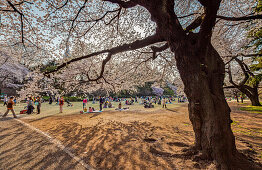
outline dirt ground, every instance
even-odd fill
[[[39,118],[29,119],[22,119],[26,122],[48,133],[59,140],[73,152],[78,155],[87,163],[97,169],[192,169],[214,169],[214,164],[211,162],[195,160],[192,155],[184,151],[194,144],[194,135],[191,124],[188,117],[187,104],[182,104],[174,108],[166,110],[161,108],[148,110],[110,111],[99,113],[77,114],[58,116],[57,115]],[[262,163],[262,113],[252,113],[245,111],[240,111],[238,105],[232,102],[230,104],[232,111],[231,118],[233,119],[232,128],[236,138],[237,148],[244,153],[253,161]]]

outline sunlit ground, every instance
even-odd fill
[[[34,109],[34,113],[30,115],[24,114],[20,114],[20,111],[25,109],[24,108],[26,107],[26,103],[19,103],[14,106],[14,109],[17,115],[21,117],[26,117],[35,118],[48,116],[55,115],[61,115],[76,114],[80,114],[80,111],[84,110],[83,109],[83,103],[81,102],[70,102],[74,105],[72,107],[68,107],[66,101],[63,107],[63,113],[59,113],[59,105],[57,105],[53,102],[51,105],[46,102],[42,103],[41,110],[41,114],[37,115],[36,113],[36,109]],[[122,108],[127,108],[128,106],[130,111],[138,111],[144,110],[142,111],[150,112],[155,111],[162,108],[162,105],[154,104],[154,108],[147,108],[145,109],[143,105],[138,103],[134,103],[134,105],[125,105],[123,100],[122,104]],[[99,110],[99,101],[92,105],[92,101],[88,101],[87,108],[92,107],[94,107],[95,110]],[[112,104],[114,108],[103,108],[103,111],[114,111],[118,106],[119,102],[112,102]],[[177,101],[175,101],[171,103],[173,104],[167,104],[168,109],[172,109],[184,103],[177,103]],[[6,106],[3,106],[3,103],[0,103],[0,113],[4,113],[6,110]],[[8,116],[12,116],[10,111]]]
[[[82,102],[73,102],[74,107],[68,107],[65,102],[63,113],[59,113],[59,105],[44,103],[43,102],[40,115],[35,114],[29,115],[19,115],[26,122],[38,128],[59,140],[74,153],[82,158],[87,163],[98,169],[194,169],[198,168],[205,169],[214,169],[212,162],[202,161],[195,161],[190,155],[186,156],[184,150],[193,146],[194,140],[194,132],[190,121],[188,115],[187,103],[177,103],[167,104],[167,109],[162,108],[162,105],[155,104],[155,108],[148,109],[137,103],[134,105],[124,105],[122,102],[122,107],[129,107],[129,111],[115,111],[119,103],[113,102],[114,108],[108,109],[104,109],[102,113],[96,113],[80,114],[82,107]],[[232,110],[231,117],[234,122],[230,125],[236,138],[236,143],[238,150],[247,155],[253,160],[262,163],[262,115],[258,107],[251,107],[249,102],[245,101],[244,104],[231,101],[229,103]],[[15,108],[16,112],[21,111],[26,104],[18,104]],[[94,107],[97,111],[99,107],[98,101],[95,105],[88,101],[88,107]],[[256,112],[248,111],[244,111],[243,108],[252,108]],[[0,112],[5,111],[6,107],[0,106]],[[10,113],[8,117],[13,117]]]

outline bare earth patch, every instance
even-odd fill
[[[45,118],[35,119],[24,119],[24,121],[50,134],[59,140],[73,152],[82,157],[84,161],[97,169],[193,169],[213,169],[214,165],[210,162],[193,158],[194,153],[187,152],[188,148],[193,147],[194,135],[191,124],[188,117],[187,105],[185,104],[171,110],[157,109],[144,111],[140,110],[118,111],[108,111],[100,113],[82,114],[77,114],[58,116],[50,116]],[[237,146],[239,150],[249,156],[251,160],[262,163],[262,114],[251,113],[244,111],[239,111],[239,106],[233,103],[230,103],[233,112],[231,116],[234,121],[232,126],[236,139]]]

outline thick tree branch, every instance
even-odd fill
[[[200,26],[203,20],[204,15],[200,15],[202,16],[197,17],[190,25],[186,27],[185,32],[188,32],[186,33],[190,32],[190,31],[195,29]]]
[[[213,1],[207,0],[200,0],[200,3],[204,5],[202,6],[205,6],[204,10],[204,14],[203,21],[201,22],[199,34],[200,36],[199,42],[201,45],[200,51],[204,54],[206,52],[208,43],[212,42],[211,41],[213,27],[215,26],[216,22],[217,11],[218,11],[221,1],[222,0],[211,0]]]
[[[258,19],[262,19],[262,15],[251,15],[239,17],[230,17],[222,16],[218,15],[217,18],[218,18],[229,21],[240,21],[251,20]]]
[[[245,69],[243,62],[237,58],[235,58],[236,62],[240,65],[241,68],[243,73],[244,73],[245,78],[239,83],[239,86],[243,86],[247,81],[249,78],[249,74],[247,69],[246,71],[246,67]]]
[[[167,42],[165,45],[164,43],[164,45],[160,47],[152,46],[151,48],[153,52],[153,57],[152,58],[153,60],[156,59],[157,56],[156,55],[157,52],[161,52],[169,48],[169,46]]]
[[[233,88],[237,88],[234,86],[225,86],[222,88],[226,89]]]
[[[231,71],[231,67],[229,63],[228,67],[228,71],[227,72],[229,76],[229,82],[234,86],[237,88],[239,87],[233,80]]]
[[[95,56],[106,53],[113,55],[119,53],[127,51],[135,50],[141,48],[142,48],[155,43],[165,41],[162,37],[157,34],[150,36],[142,40],[138,40],[133,42],[129,44],[124,44],[120,46],[115,47],[113,48],[100,51],[92,53],[88,55],[83,56],[78,58],[75,58],[58,66],[57,67],[57,68],[51,71],[45,73],[45,74],[49,74],[57,71],[72,63]]]

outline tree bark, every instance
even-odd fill
[[[189,100],[189,117],[192,123],[195,134],[195,145],[196,149],[201,150],[203,157],[208,159],[215,160],[218,169],[236,169],[233,167],[241,167],[240,168],[250,167],[250,163],[237,151],[235,144],[235,139],[230,126],[230,109],[226,101],[223,89],[223,85],[225,70],[224,63],[217,52],[210,43],[205,54],[201,54],[196,46],[194,39],[186,42],[175,50],[177,65],[182,80],[185,86],[184,90]]]
[[[257,87],[253,87],[253,88],[249,86],[245,85],[241,86],[240,85],[239,89],[241,92],[247,95],[251,102],[252,106],[261,106],[260,101],[259,103],[259,99],[258,88]]]

